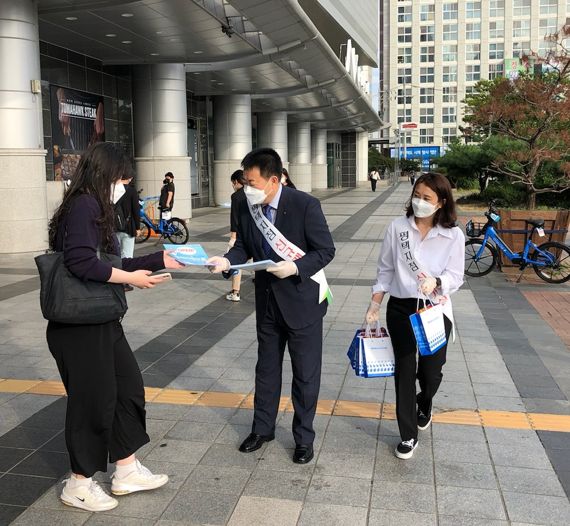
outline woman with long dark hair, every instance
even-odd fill
[[[112,478],[111,492],[118,495],[158,488],[168,482],[168,475],[154,475],[135,458],[135,452],[150,440],[146,432],[144,387],[141,373],[122,329],[121,320],[101,324],[83,325],[49,322],[47,329],[48,346],[55,359],[68,396],[65,429],[66,444],[69,453],[72,475],[66,482],[60,497],[65,504],[91,511],[105,511],[118,506],[117,500],[110,496],[91,478],[96,471],[107,471],[107,461],[116,463],[116,470]],[[151,272],[167,268],[182,268],[179,263],[162,251],[143,257],[122,259],[122,270],[98,258],[100,252],[120,254],[114,230],[115,222],[113,203],[117,201],[124,188],[120,180],[132,177],[133,171],[129,160],[123,151],[109,143],[99,143],[90,147],[82,156],[62,203],[55,213],[49,224],[49,241],[51,249],[64,252],[64,264],[78,279],[133,285],[141,289],[153,287],[162,281],[160,275],[153,276]]]
[[[282,169],[282,174],[281,179],[280,181],[283,186],[286,186],[293,189],[296,189],[296,187],[293,183],[290,177],[288,170],[285,168]]]
[[[418,430],[426,430],[431,423],[432,401],[442,380],[442,368],[446,360],[447,344],[433,355],[417,357],[417,345],[409,317],[416,312],[419,298],[428,297],[432,304],[439,303],[443,305],[445,331],[448,339],[452,328],[453,319],[450,295],[459,289],[463,282],[465,239],[461,230],[456,225],[456,211],[450,184],[444,176],[434,173],[426,173],[419,177],[415,183],[405,215],[397,218],[388,226],[378,260],[377,280],[372,289],[373,295],[365,317],[368,324],[378,322],[380,306],[386,293],[390,294],[386,314],[387,324],[394,350],[395,366],[396,413],[401,439],[395,451],[397,457],[403,459],[411,458],[418,444]],[[416,394],[416,377],[419,382],[420,392]]]

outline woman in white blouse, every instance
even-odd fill
[[[465,238],[461,230],[455,226],[456,212],[450,184],[443,175],[432,173],[427,173],[420,176],[415,183],[410,201],[407,206],[405,215],[394,220],[387,228],[378,261],[377,280],[372,289],[372,299],[366,314],[366,323],[373,323],[379,320],[380,306],[386,293],[390,295],[386,313],[387,324],[394,348],[395,362],[396,413],[401,439],[395,451],[396,456],[403,459],[411,458],[418,443],[418,429],[425,430],[431,423],[432,400],[442,380],[442,368],[446,360],[447,345],[432,355],[416,357],[416,343],[409,317],[416,312],[418,297],[427,296],[432,303],[442,303],[446,333],[449,339],[453,322],[452,307],[449,295],[459,289],[463,282]],[[420,392],[416,395],[416,377],[419,381]]]

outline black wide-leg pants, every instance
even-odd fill
[[[418,433],[417,424],[417,410],[420,409],[424,414],[429,415],[432,408],[432,401],[443,379],[442,368],[446,361],[447,344],[431,356],[422,356],[417,353],[416,341],[410,321],[408,317],[416,312],[417,304],[417,298],[402,298],[390,297],[386,311],[387,326],[392,342],[395,358],[395,371],[396,413],[400,434],[403,441],[413,439],[417,440]],[[446,335],[448,340],[451,332],[452,322],[444,315]],[[416,394],[416,377],[419,383],[420,392]]]
[[[258,354],[255,380],[254,417],[252,432],[264,436],[274,435],[276,418],[278,413],[282,386],[282,366],[285,347],[287,343],[291,359],[293,376],[291,393],[294,411],[292,429],[295,443],[299,445],[308,445],[313,443],[315,436],[313,425],[320,387],[322,355],[322,334],[323,322],[321,317],[317,322],[300,329],[291,329],[284,320],[273,294],[269,292],[267,308],[263,317],[257,320]]]
[[[55,359],[68,396],[65,430],[66,445],[69,453],[72,472],[88,477],[99,471],[107,471],[107,461],[113,462],[128,457],[150,440],[146,432],[144,387],[141,372],[123,332],[119,320],[103,324],[93,325],[74,325],[49,322],[47,330],[48,347]]]

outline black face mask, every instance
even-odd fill
[[[163,181],[163,184],[167,184],[169,183],[169,179],[165,178]]]

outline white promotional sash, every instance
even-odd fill
[[[257,227],[274,252],[280,256],[284,261],[294,261],[303,257],[306,253],[287,239],[263,214],[261,205],[251,205],[248,200],[247,204],[251,215]],[[322,303],[326,298],[330,306],[332,302],[332,293],[328,285],[323,268],[311,277],[312,280],[319,284],[319,298],[318,302]]]
[[[422,279],[431,275],[424,271],[414,257],[413,251],[410,242],[411,238],[409,230],[405,229],[397,233],[398,237],[398,244],[404,261],[412,274],[418,282],[420,286]],[[450,309],[452,328],[452,339],[455,343],[455,325],[451,309]],[[449,296],[442,296],[448,301],[450,301]]]

